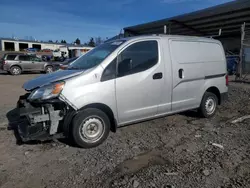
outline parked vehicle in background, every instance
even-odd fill
[[[51,61],[53,57],[53,55],[42,55],[41,57],[43,61]]]
[[[237,64],[239,63],[240,59],[241,58],[237,55],[229,55],[231,56],[226,56],[227,62],[227,70],[229,75],[231,75],[236,74]]]
[[[218,105],[222,104],[227,95],[228,89],[228,80],[225,54],[221,43],[217,40],[197,37],[162,35],[153,35],[151,36],[141,36],[116,40],[102,44],[80,57],[70,64],[67,70],[54,72],[50,75],[44,75],[27,82],[22,86],[28,93],[20,98],[18,105],[20,112],[20,116],[23,120],[19,125],[19,133],[23,141],[57,138],[71,135],[79,146],[87,148],[94,147],[102,143],[108,137],[110,130],[115,132],[117,127],[126,125],[184,111],[197,109],[202,117],[210,118],[215,115]]]
[[[62,47],[62,48],[54,50],[53,52],[53,56],[56,61],[60,61],[63,62],[64,60],[68,58],[69,54],[68,49],[66,47]]]
[[[66,70],[70,63],[71,63],[79,57],[74,57],[72,58],[66,59],[65,61],[61,62],[60,61],[58,62],[59,61],[53,62],[54,68],[56,70]]]
[[[68,68],[69,64],[76,60],[76,59],[80,57],[74,57],[72,58],[66,59],[64,62],[60,63],[60,65],[59,69],[64,70],[66,70]]]
[[[8,72],[13,75],[18,75],[25,71],[39,71],[43,72],[50,73],[54,71],[54,65],[51,63],[42,61],[42,60],[34,55],[20,54],[8,53],[10,54],[5,54],[2,60],[0,65],[1,69]]]
[[[39,50],[36,48],[28,48],[23,51],[30,52],[37,52]]]
[[[49,49],[43,49],[39,51],[43,52],[53,52],[53,50]]]

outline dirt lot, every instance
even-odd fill
[[[111,133],[107,141],[97,148],[86,150],[70,146],[61,142],[53,142],[18,145],[12,131],[6,130],[7,124],[6,113],[14,108],[18,96],[24,92],[21,86],[25,81],[38,75],[22,75],[16,77],[0,74],[0,146],[0,187],[6,188],[13,187],[23,188],[68,187],[132,187],[136,188],[153,187],[179,188],[186,187],[219,188],[250,187],[250,120],[235,123],[231,122],[240,117],[250,114],[250,87],[246,84],[231,84],[229,93],[230,100],[219,108],[217,115],[211,119],[200,119],[192,112],[175,115],[118,129],[117,133]]]

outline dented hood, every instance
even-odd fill
[[[60,71],[54,72],[50,74],[43,75],[26,82],[25,84],[24,82],[23,88],[28,91],[30,91],[34,89],[51,83],[54,82],[67,79],[78,75],[84,72],[84,70],[62,70],[64,71]]]

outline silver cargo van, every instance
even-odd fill
[[[22,87],[27,91],[26,95],[20,97],[18,104],[21,119],[18,128],[22,141],[35,140],[42,140],[54,138],[72,136],[77,145],[87,148],[94,147],[102,143],[108,136],[110,130],[115,132],[117,127],[193,109],[197,109],[202,116],[208,118],[214,115],[217,108],[227,96],[228,84],[225,55],[221,43],[213,39],[183,36],[151,35],[121,39],[105,43],[95,48],[69,65],[68,69],[41,76],[25,83]]]

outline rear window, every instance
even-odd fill
[[[7,55],[6,60],[14,60],[16,57],[16,55]]]

